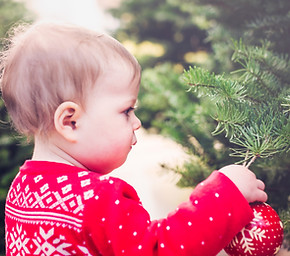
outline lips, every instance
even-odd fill
[[[136,135],[134,133],[133,135],[133,139],[132,146],[136,145],[137,141]]]

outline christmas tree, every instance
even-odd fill
[[[274,3],[270,1],[221,1],[201,0],[197,2],[205,7],[212,7],[212,12],[208,17],[217,23],[209,29],[209,39],[212,43],[213,49],[212,70],[218,71],[219,75],[197,67],[191,68],[184,73],[184,78],[190,89],[200,97],[206,96],[214,105],[211,114],[217,125],[212,135],[224,135],[230,144],[231,150],[231,156],[240,157],[238,162],[249,166],[258,158],[266,158],[251,167],[266,183],[270,204],[275,207],[287,209],[282,213],[285,226],[286,236],[289,240],[289,198],[290,190],[288,185],[290,176],[289,171],[290,126],[289,122],[290,102],[289,55],[290,51],[289,42],[290,22],[290,2],[281,0]],[[226,56],[231,56],[223,65],[219,65],[222,61],[221,52]]]
[[[251,161],[246,165],[249,166],[257,158],[267,158],[280,153],[289,152],[290,148],[290,124],[289,120],[290,106],[290,95],[289,87],[290,81],[287,76],[289,61],[285,56],[278,56],[269,51],[267,46],[258,47],[246,46],[241,41],[235,43],[235,51],[232,59],[240,64],[242,68],[231,73],[236,77],[236,81],[224,75],[216,75],[198,67],[190,68],[184,75],[185,82],[190,86],[190,90],[199,94],[199,96],[208,96],[211,100],[215,102],[215,114],[214,118],[217,122],[217,126],[213,133],[214,136],[223,132],[229,141],[237,147],[232,148],[233,153],[231,155],[245,158],[241,162]]]
[[[204,69],[196,67],[190,68],[184,73],[184,79],[190,91],[194,92],[200,97],[206,97],[214,104],[211,115],[217,124],[212,135],[225,135],[231,147],[231,156],[240,157],[239,163],[249,166],[258,158],[266,158],[262,161],[258,160],[255,166],[251,166],[255,172],[265,180],[270,203],[275,207],[287,209],[281,213],[285,228],[285,235],[289,240],[289,184],[289,174],[290,124],[289,120],[290,104],[289,54],[290,52],[288,35],[290,31],[290,1],[278,1],[274,3],[270,1],[219,1],[198,1],[201,5],[213,8],[212,17],[218,24],[209,29],[209,38],[212,42],[214,55],[213,62],[214,70],[228,72],[217,75]],[[228,49],[221,52],[227,56],[232,56],[222,65],[217,65],[221,61],[220,49]]]

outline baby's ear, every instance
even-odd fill
[[[82,111],[82,108],[77,104],[73,102],[67,101],[59,105],[55,112],[54,117],[54,125],[57,132],[70,142],[76,142],[76,132],[75,132],[78,126],[79,119]]]

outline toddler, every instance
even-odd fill
[[[131,186],[120,179],[104,176],[123,164],[132,148],[137,142],[135,131],[140,128],[141,122],[135,115],[134,110],[138,95],[141,72],[140,67],[136,60],[121,44],[111,37],[71,25],[44,23],[38,23],[15,32],[1,57],[1,88],[4,101],[16,129],[21,133],[32,138],[34,142],[34,150],[32,158],[24,163],[12,184],[7,197],[5,213],[6,239],[7,256],[16,255],[87,255],[172,256],[193,255],[208,256],[215,255],[227,245],[230,241],[254,216],[248,202],[267,200],[263,182],[257,179],[251,171],[239,165],[231,165],[214,172],[194,189],[188,201],[181,204],[164,219],[151,220],[147,211],[143,208],[136,192]]]

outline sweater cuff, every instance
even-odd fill
[[[239,211],[243,212],[243,214],[248,217],[246,218],[248,221],[246,224],[254,217],[253,211],[249,203],[243,195],[235,184],[225,175],[215,169],[207,179],[197,185],[191,197],[192,202],[194,195],[199,194],[201,198],[203,195],[206,199],[208,193],[214,193],[215,196],[218,197],[222,194],[224,203],[229,204],[234,208]]]

